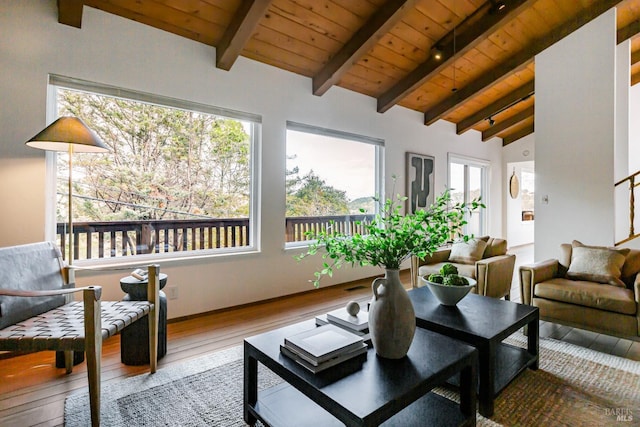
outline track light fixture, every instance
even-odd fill
[[[491,14],[497,13],[505,9],[506,5],[503,1],[501,1],[491,0],[491,8],[489,9],[489,13],[493,13]]]
[[[484,120],[487,120],[490,127],[494,125],[495,124],[495,120],[493,118],[494,115],[498,115],[504,111],[530,98],[533,94],[534,93],[530,93],[519,99],[518,99],[494,112]]]
[[[443,52],[438,46],[434,46],[432,49],[432,55],[434,60],[438,61],[442,60],[443,56]]]

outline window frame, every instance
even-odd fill
[[[464,176],[465,186],[463,198],[465,204],[471,201],[468,190],[469,184],[469,176],[468,167],[476,167],[481,169],[481,193],[482,197],[481,202],[487,207],[478,211],[480,228],[478,235],[488,235],[488,212],[490,204],[489,185],[491,162],[487,160],[452,153],[448,153],[447,166],[447,187],[452,189],[451,176],[452,163],[460,164],[464,166]],[[463,229],[463,234],[468,234],[468,226],[466,223]]]
[[[255,114],[154,94],[53,74],[49,74],[47,89],[47,103],[46,112],[47,124],[57,119],[57,95],[59,89],[75,90],[166,107],[214,115],[219,117],[249,122],[251,126],[249,165],[249,245],[241,247],[218,248],[112,257],[72,260],[76,265],[132,265],[146,263],[153,260],[167,261],[171,260],[205,258],[261,252],[261,220],[260,216],[261,186],[261,172],[262,116]],[[45,187],[46,194],[45,229],[45,238],[52,241],[56,241],[56,202],[57,152],[46,151],[45,157],[47,181]]]
[[[374,166],[375,178],[374,176],[375,195],[381,197],[384,193],[384,157],[385,143],[384,139],[328,128],[287,120],[286,123],[285,135],[288,131],[295,131],[333,138],[349,140],[349,141],[369,144],[375,146],[374,157]],[[284,250],[305,248],[314,243],[316,240],[311,240],[288,242],[286,240],[286,212],[285,210],[284,227]],[[287,142],[285,139],[285,162],[286,164]],[[378,203],[375,205],[376,211],[373,213],[378,213],[379,209]]]

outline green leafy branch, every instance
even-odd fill
[[[322,268],[315,272],[314,286],[318,287],[322,276],[332,277],[334,270],[347,263],[353,266],[378,266],[387,269],[395,269],[400,268],[401,263],[413,255],[422,259],[432,254],[447,242],[457,238],[468,241],[471,236],[463,235],[462,228],[466,223],[465,214],[485,207],[478,198],[468,204],[462,203],[453,203],[448,189],[435,199],[434,203],[427,209],[418,211],[413,214],[402,215],[403,205],[407,197],[388,198],[370,222],[359,221],[355,223],[362,226],[363,232],[350,235],[335,230],[333,220],[327,228],[317,232],[311,231],[305,233],[306,237],[313,240],[305,253],[295,256],[299,260],[318,254],[320,248],[324,247]],[[379,199],[375,198],[376,202],[381,203]]]

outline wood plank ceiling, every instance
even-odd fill
[[[617,43],[631,39],[631,86],[640,80],[640,0],[291,0],[58,0],[59,22],[81,28],[83,6],[92,7],[216,47],[216,58],[212,58],[212,65],[231,72],[236,58],[242,56],[312,78],[312,92],[320,97],[334,85],[376,98],[378,112],[383,113],[396,104],[424,113],[425,126],[441,119],[456,123],[458,134],[473,129],[481,131],[483,140],[498,136],[506,145],[533,132],[535,55],[611,8],[617,7]]]

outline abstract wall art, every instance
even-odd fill
[[[407,209],[409,213],[414,213],[419,210],[429,208],[434,201],[434,176],[435,158],[432,156],[406,152],[406,157],[406,179],[408,203]]]

